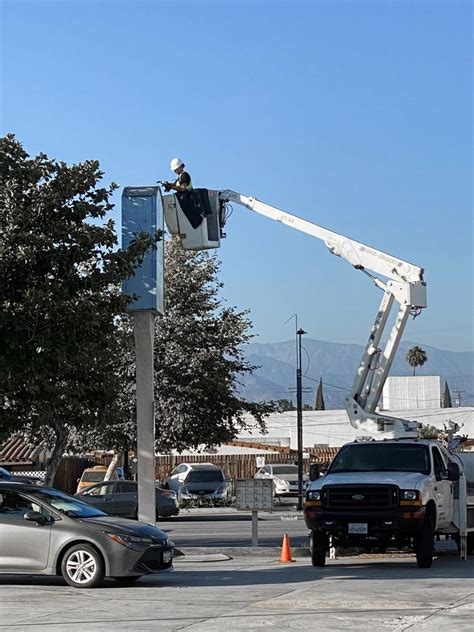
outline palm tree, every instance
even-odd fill
[[[417,346],[413,346],[408,352],[406,358],[407,361],[410,366],[413,367],[413,375],[415,375],[416,367],[424,365],[428,358],[426,352],[421,348]]]

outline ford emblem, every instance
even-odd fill
[[[362,500],[364,500],[364,496],[359,494],[357,494],[352,496],[352,499],[357,501]]]

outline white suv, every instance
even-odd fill
[[[286,497],[298,497],[298,469],[297,465],[291,464],[268,464],[259,469],[253,478],[269,478],[273,480],[274,486],[274,496],[280,499]],[[303,473],[303,490],[304,492],[308,484],[308,475]]]

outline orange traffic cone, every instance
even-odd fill
[[[296,561],[292,559],[290,544],[289,536],[285,532],[283,539],[280,559],[279,560],[280,563],[288,563]]]

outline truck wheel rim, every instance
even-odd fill
[[[97,565],[95,558],[88,552],[83,550],[78,550],[71,554],[67,560],[66,569],[67,573],[71,580],[79,584],[83,584],[87,583],[96,575]]]

